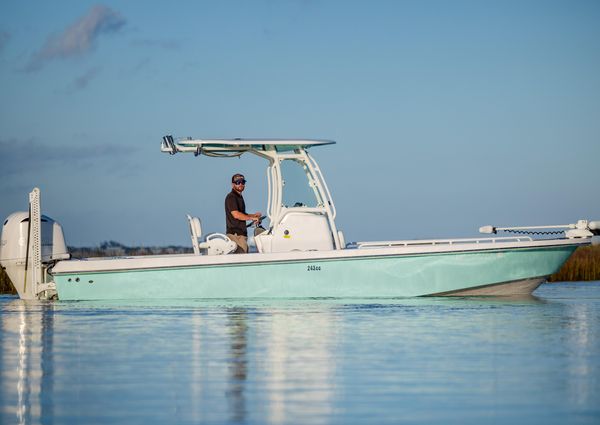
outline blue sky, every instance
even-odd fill
[[[170,156],[159,152],[161,136],[327,138],[339,144],[312,150],[327,179],[338,209],[338,223],[349,241],[360,240],[473,236],[481,225],[564,224],[581,218],[600,219],[600,2],[594,1],[176,1],[37,2],[2,0],[0,12],[0,218],[27,207],[27,194],[35,185],[42,189],[42,211],[62,223],[69,245],[95,245],[110,239],[131,245],[189,244],[185,213],[201,216],[206,231],[224,231],[223,201],[231,174],[240,170],[250,180],[245,199],[251,211],[266,211],[265,163],[253,157],[221,160],[183,155]]]

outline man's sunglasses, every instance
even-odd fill
[[[245,185],[246,181],[247,180],[241,179],[243,180],[236,180],[235,179],[234,184],[238,185],[243,184]]]

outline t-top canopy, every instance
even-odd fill
[[[179,152],[192,152],[197,155],[202,154],[217,154],[215,155],[231,153],[240,154],[248,150],[261,151],[273,150],[282,151],[289,151],[297,149],[304,149],[315,146],[320,146],[334,144],[337,142],[331,140],[315,139],[245,139],[241,138],[229,139],[196,139],[188,138],[175,141],[172,136],[168,135],[163,137],[160,151],[172,154]]]

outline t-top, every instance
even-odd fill
[[[233,211],[237,211],[246,214],[244,198],[233,189],[225,198],[226,226],[226,233],[247,236],[247,231],[246,222],[243,220],[239,220],[233,217],[231,213]]]

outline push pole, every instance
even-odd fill
[[[28,230],[27,233],[26,250],[25,265],[24,282],[24,286],[23,293],[26,294],[27,290],[27,275],[28,271],[29,255],[30,240],[31,226],[31,221],[32,217],[31,210],[31,202],[29,205]]]
[[[37,187],[29,194],[29,216],[27,236],[26,256],[25,261],[24,286],[23,295],[24,299],[38,299],[38,286],[42,283],[41,232],[41,220],[40,191]],[[28,270],[31,264],[32,271],[30,275],[32,280],[30,289],[28,294],[27,289]]]

